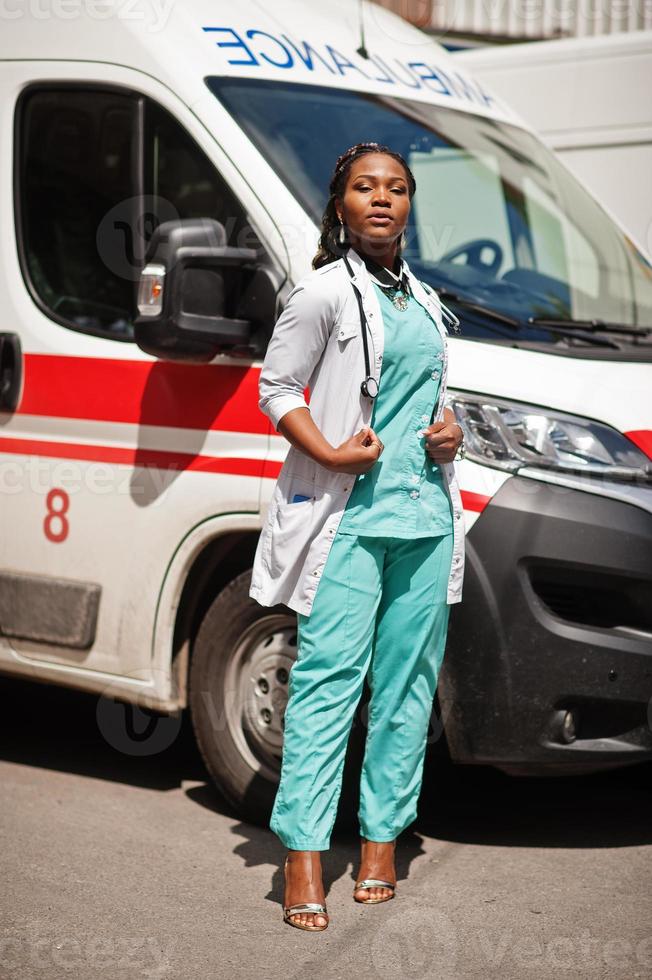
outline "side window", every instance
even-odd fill
[[[98,88],[67,87],[31,89],[23,96],[19,112],[17,205],[19,249],[24,272],[34,297],[51,317],[72,329],[133,342],[138,277],[150,237],[159,222],[178,218],[213,217],[225,226],[228,244],[261,249],[260,243],[249,225],[244,210],[214,166],[174,117],[156,103],[139,95]]]
[[[106,222],[99,237],[98,230],[108,212],[120,201],[130,201],[137,191],[134,165],[137,98],[109,91],[62,88],[58,90],[31,90],[24,96],[21,107],[18,167],[19,181],[19,240],[29,283],[42,305],[59,321],[74,328],[130,340],[135,309],[133,281],[113,272],[111,258],[117,243],[109,238],[122,235],[120,228],[113,228],[107,240]]]
[[[225,226],[228,245],[257,248],[261,246],[248,223],[242,207],[213,165],[189,135],[167,111],[152,101],[147,101],[145,109],[145,192],[155,211],[153,226],[163,221],[178,218],[214,218]],[[146,226],[149,238],[153,229]]]

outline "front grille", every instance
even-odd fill
[[[652,633],[652,580],[639,579],[588,568],[548,564],[537,564],[528,566],[528,576],[533,591],[550,612],[559,618],[572,623],[603,628],[627,628]]]

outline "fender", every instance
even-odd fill
[[[181,596],[189,573],[197,557],[210,542],[229,533],[238,532],[260,532],[262,524],[260,514],[242,512],[226,514],[208,518],[192,528],[180,542],[170,561],[163,580],[156,607],[154,629],[152,638],[151,665],[153,688],[157,701],[152,707],[167,711],[175,711],[187,707],[186,671],[188,660],[187,646],[181,651],[173,668],[172,659],[174,632]]]

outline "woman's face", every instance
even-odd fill
[[[352,244],[362,242],[368,250],[381,252],[388,249],[400,236],[406,227],[410,210],[410,199],[406,172],[400,162],[384,153],[367,153],[355,161],[350,169],[343,197],[334,199],[337,213],[349,230]]]

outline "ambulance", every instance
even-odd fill
[[[652,758],[652,266],[643,251],[505,103],[464,71],[442,47],[377,4],[275,0],[35,4],[19,0],[4,10],[0,49],[0,304],[0,672],[98,694],[98,719],[124,719],[125,750],[155,754],[163,743],[137,726],[144,712],[156,729],[189,713],[208,772],[243,818],[265,822],[278,782],[289,674],[296,657],[296,617],[287,607],[263,607],[248,597],[252,560],[264,515],[288,445],[258,409],[258,378],[267,343],[291,287],[309,271],[334,160],[347,146],[365,139],[390,144],[406,156],[418,182],[405,249],[411,268],[459,318],[461,331],[450,335],[450,403],[466,432],[467,456],[457,465],[465,510],[467,561],[462,603],[454,607],[430,741],[452,763],[492,765],[510,774],[587,772]],[[363,353],[359,324],[351,323],[343,340]],[[354,728],[364,736],[363,711]]]

